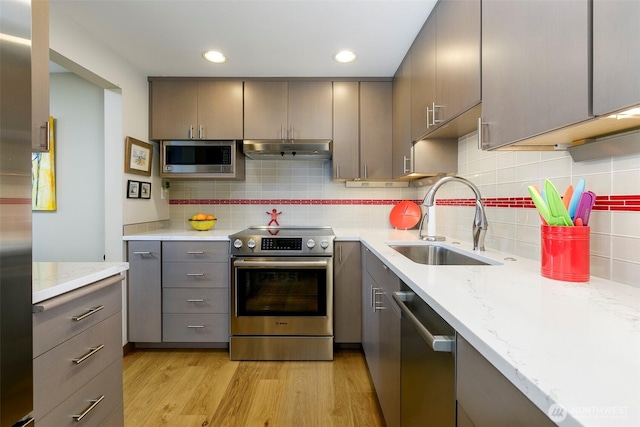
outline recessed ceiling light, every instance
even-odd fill
[[[211,50],[204,53],[203,52],[203,57],[208,61],[215,63],[223,63],[227,62],[227,57],[219,51],[215,51]]]
[[[343,50],[334,55],[334,60],[341,63],[349,63],[354,61],[357,59],[357,55],[353,52],[348,50]]]

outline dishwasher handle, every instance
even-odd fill
[[[417,318],[404,302],[411,297],[418,297],[414,292],[393,292],[393,298],[398,304],[402,312],[411,322],[416,328],[420,334],[433,350],[437,352],[453,352],[455,345],[455,337],[440,335],[433,335]]]

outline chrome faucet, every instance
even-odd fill
[[[419,232],[421,239],[422,228],[425,218],[429,225],[430,217],[429,212],[435,205],[435,195],[439,188],[444,184],[451,181],[459,182],[468,186],[474,193],[476,201],[476,210],[473,223],[472,231],[473,245],[473,250],[485,251],[484,240],[488,226],[488,222],[486,216],[484,207],[479,190],[473,183],[464,178],[456,176],[446,176],[439,179],[429,190],[425,196],[422,204],[427,207],[427,211],[422,219]],[[425,240],[442,240],[435,236],[428,235],[423,238]]]

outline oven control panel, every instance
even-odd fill
[[[270,230],[271,235],[263,236],[245,232],[230,236],[232,244],[231,251],[231,255],[244,256],[259,255],[282,256],[333,256],[333,241],[336,236],[330,235],[296,236],[273,236],[274,231]]]
[[[298,251],[302,250],[302,238],[277,238],[263,237],[261,240],[261,250],[265,251],[294,250]]]

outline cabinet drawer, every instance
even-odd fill
[[[167,288],[163,290],[163,313],[188,314],[198,314],[215,313],[222,314],[229,313],[229,293],[228,289],[218,288]]]
[[[162,268],[162,273],[163,277],[162,282],[162,287],[190,287],[229,288],[229,263],[190,263],[184,262],[182,263],[163,263]]]
[[[165,314],[163,317],[163,342],[229,342],[229,314]]]
[[[35,358],[56,345],[73,337],[113,315],[120,312],[122,308],[122,287],[121,282],[123,276],[117,275],[73,292],[45,301],[41,305],[34,306],[34,311],[43,307],[44,311],[33,313],[33,354]],[[115,283],[87,294],[76,299],[72,299],[73,295],[88,291],[93,287],[99,287],[110,280]],[[66,301],[57,306],[55,303],[64,299]]]
[[[122,358],[122,326],[121,311],[109,318],[34,359],[33,366],[34,380],[34,413],[36,418],[40,418],[58,405],[70,395],[78,390],[96,375],[116,360]],[[91,354],[92,349],[97,349],[100,345],[105,346]],[[84,360],[80,361],[84,356],[88,356]]]
[[[229,246],[228,242],[190,242],[162,242],[162,257],[163,261],[176,262],[229,262]]]
[[[378,257],[369,250],[365,248],[365,263],[366,269],[378,285],[383,288],[385,293],[391,293],[400,290],[400,281],[393,271],[386,266]]]
[[[61,403],[41,419],[36,419],[37,427],[68,427],[75,426],[90,427],[109,424],[102,424],[108,417],[123,418],[122,403],[123,392],[122,377],[122,365],[121,360],[117,360]],[[87,413],[81,420],[77,421],[73,416],[82,414]],[[89,408],[100,398],[102,398],[90,411]],[[55,394],[54,389],[50,389],[49,394]],[[119,407],[120,415],[114,410]],[[120,426],[125,425],[121,422]]]

